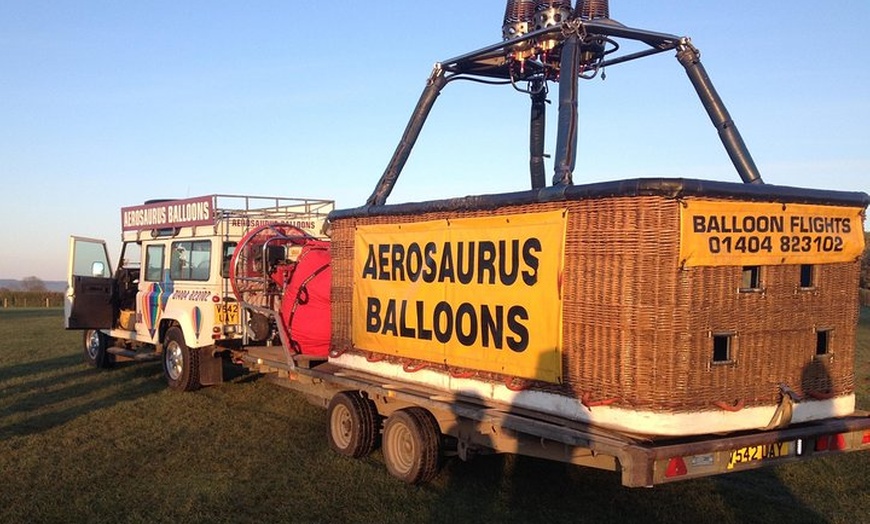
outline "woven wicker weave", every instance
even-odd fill
[[[800,289],[800,266],[767,266],[762,268],[763,291],[740,292],[742,267],[679,267],[679,200],[649,194],[644,196],[607,196],[563,201],[504,206],[494,210],[415,213],[333,219],[332,248],[333,277],[332,296],[333,348],[352,351],[353,242],[356,225],[404,223],[440,219],[535,212],[568,208],[568,217],[563,285],[563,369],[565,381],[561,386],[538,384],[532,385],[578,398],[610,402],[627,408],[672,411],[714,409],[715,404],[768,405],[778,403],[781,383],[805,397],[830,397],[854,392],[853,351],[857,310],[858,262],[816,266],[815,287]],[[731,335],[731,361],[713,363],[713,334]],[[816,356],[816,330],[831,330],[827,355]]]

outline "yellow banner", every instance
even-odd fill
[[[360,226],[355,231],[354,258],[353,341],[357,348],[436,363],[552,382],[561,382],[561,299],[560,292],[567,210],[541,213],[432,221],[404,224]]]
[[[853,261],[862,254],[864,247],[862,208],[796,204],[726,201],[687,200],[681,210],[681,231],[680,254],[681,263],[686,266],[720,266],[806,264],[817,264]]]

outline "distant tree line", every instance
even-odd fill
[[[0,307],[6,308],[17,307],[63,307],[63,293],[48,291],[43,281],[35,276],[30,276],[21,280],[16,289],[11,289],[7,287],[0,287]]]

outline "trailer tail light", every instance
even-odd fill
[[[665,474],[666,477],[669,478],[686,475],[687,473],[687,467],[685,462],[682,457],[672,457],[669,461]]]
[[[864,432],[862,439],[862,445],[865,445],[870,444],[870,430],[868,430]]]
[[[814,450],[817,452],[824,451],[842,451],[847,449],[846,434],[840,434],[823,436],[816,439],[816,442]],[[864,437],[865,441],[867,437],[866,432]]]
[[[829,437],[827,436],[817,437],[815,445],[814,451],[818,452],[823,451],[827,451],[829,444]]]

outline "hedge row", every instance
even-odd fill
[[[32,292],[18,291],[0,290],[0,307],[6,308],[21,307],[63,307],[63,293],[57,292]]]

